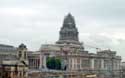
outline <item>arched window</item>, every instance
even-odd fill
[[[24,53],[24,59],[28,58],[27,57],[26,50]]]

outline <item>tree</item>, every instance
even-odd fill
[[[47,68],[50,69],[60,70],[61,68],[61,60],[58,58],[52,57],[48,57],[47,60]]]

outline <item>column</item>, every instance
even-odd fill
[[[33,60],[33,67],[35,70],[35,57]]]
[[[70,70],[71,70],[71,66],[72,62],[71,64],[71,59],[69,59],[68,68]],[[65,65],[65,64],[64,63],[64,65]]]
[[[101,59],[101,69],[104,69],[104,59]]]
[[[43,59],[43,63],[44,69],[48,68],[46,66],[46,56],[44,54]]]
[[[38,65],[37,62],[37,57],[36,59],[36,70]]]
[[[33,70],[34,66],[34,62],[32,58],[32,67],[31,67]]]
[[[34,69],[36,69],[36,65],[35,58],[34,59]]]
[[[41,70],[42,66],[42,55],[40,53],[40,59],[39,57],[40,61],[39,63],[40,63],[39,67]]]
[[[75,67],[74,64],[75,66],[74,59],[75,58],[72,58],[72,69],[73,71]]]
[[[37,59],[37,69],[39,69],[38,58]]]
[[[82,58],[80,58],[80,71],[82,68]]]
[[[36,70],[37,68],[37,57],[35,61],[36,63]]]
[[[94,59],[91,59],[91,68],[94,69]]]

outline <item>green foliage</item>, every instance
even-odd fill
[[[47,68],[50,69],[60,70],[61,68],[61,60],[58,58],[52,57],[48,57],[47,60]]]

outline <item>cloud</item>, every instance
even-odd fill
[[[106,33],[85,33],[81,35],[80,36],[80,41],[84,42],[84,45],[85,49],[91,52],[95,52],[94,53],[96,52],[96,48],[100,48],[102,50],[106,49],[110,49],[114,51],[117,51],[117,55],[118,55],[122,56],[123,60],[125,60],[124,56],[124,52],[125,48],[124,49],[125,43],[125,41],[124,36],[119,36],[121,35],[119,34],[124,35],[124,33],[108,33],[104,32]]]
[[[124,6],[125,1],[123,0],[66,0],[53,0],[55,1],[47,0],[0,0],[0,43],[11,44],[17,46],[21,43],[25,43],[31,51],[32,50],[38,50],[41,44],[48,43],[53,43],[58,40],[60,27],[62,26],[63,19],[65,15],[69,12],[71,12],[75,18],[76,22],[80,35],[80,41],[82,41],[86,44],[97,47],[104,48],[110,48],[114,50],[118,51],[118,54],[123,56],[124,57],[125,36],[125,22],[124,24],[125,18],[125,10],[124,12],[125,4]]]
[[[31,9],[17,8],[0,8],[0,15],[2,15],[6,16],[4,15],[9,16],[30,16],[34,14],[35,12]]]

